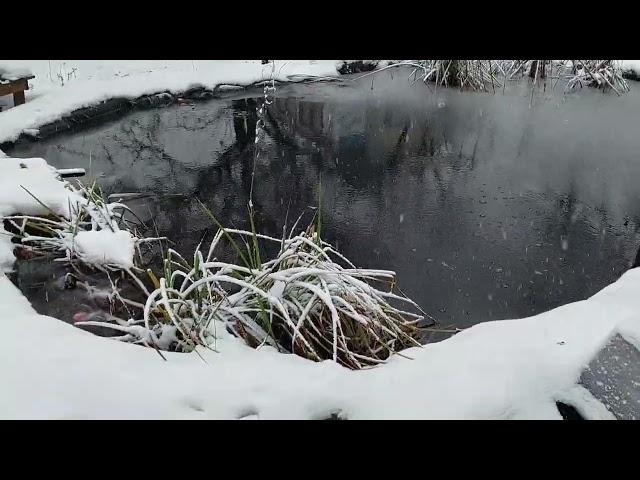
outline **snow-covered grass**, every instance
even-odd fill
[[[622,76],[623,70],[618,62],[614,60],[590,60],[580,61],[572,60],[573,71],[565,89],[570,90],[586,86],[592,86],[604,90],[613,90],[616,94],[620,95],[629,91],[629,86]]]
[[[78,232],[72,240],[73,244],[66,256],[75,255],[82,263],[93,266],[110,266],[127,270],[134,266],[133,261],[135,250],[136,240],[128,230],[116,230],[112,231],[103,229],[101,230],[91,230]]]
[[[454,86],[479,91],[495,91],[503,86],[505,81],[529,75],[534,79],[545,78],[566,79],[566,92],[586,86],[592,86],[605,90],[611,90],[619,95],[628,91],[629,87],[621,74],[625,71],[624,62],[636,62],[632,61],[604,60],[404,60],[385,65],[379,65],[377,71],[401,66],[413,68],[412,76],[425,82],[431,82],[443,86]]]
[[[494,91],[503,84],[498,77],[499,62],[490,60],[405,60],[394,62],[385,62],[385,64],[377,64],[378,71],[399,67],[408,67],[414,69],[408,78],[421,79],[424,83],[432,82],[439,86],[452,86],[479,91]],[[362,76],[370,75],[370,73]]]
[[[112,323],[86,322],[79,325],[111,327],[128,334],[122,340],[145,344],[162,350],[191,351],[198,345],[216,348],[217,330],[221,325],[250,346],[270,345],[284,352],[291,352],[316,361],[330,359],[348,367],[357,369],[382,363],[393,353],[409,346],[419,346],[419,323],[425,317],[393,306],[390,302],[403,303],[417,311],[419,307],[406,297],[393,293],[395,273],[387,270],[358,269],[326,242],[311,228],[298,234],[277,239],[252,232],[221,228],[214,237],[205,256],[198,246],[191,265],[175,251],[168,249],[164,275],[158,281],[155,274],[150,274],[157,287],[148,297],[144,310],[144,324],[137,322],[125,326]],[[222,261],[215,256],[218,248],[224,240],[228,240],[245,263],[240,265]],[[271,242],[280,249],[274,259],[262,263],[260,259],[260,242]],[[380,291],[371,284],[376,281],[388,287]]]

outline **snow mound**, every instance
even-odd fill
[[[81,197],[66,187],[67,184],[59,180],[57,171],[41,158],[8,158],[2,158],[2,174],[0,178],[0,216],[21,213],[27,215],[46,215],[52,213],[68,217],[70,213],[69,206],[70,201],[78,201]]]
[[[640,60],[623,60],[622,62],[622,66],[623,70],[630,71],[634,73],[636,74],[634,75],[640,76]]]
[[[115,266],[125,269],[133,267],[133,260],[135,245],[135,240],[128,231],[118,230],[114,232],[107,230],[98,230],[96,231],[83,231],[78,233],[73,239],[75,253],[81,261],[87,264],[96,266],[109,265]]]
[[[1,160],[3,172],[0,176],[0,217],[19,213],[26,215],[49,215],[53,213],[66,217],[70,216],[69,205],[79,201],[85,201],[78,194],[66,188],[66,183],[59,180],[56,170],[48,164],[44,159],[36,158],[23,159],[6,157]],[[13,246],[10,236],[0,223],[0,271],[9,271],[14,263]]]
[[[22,78],[27,77],[32,75],[31,69],[26,67],[21,67],[9,66],[2,64],[0,67],[0,84],[4,81],[13,81]]]

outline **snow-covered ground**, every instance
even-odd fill
[[[378,418],[539,418],[560,419],[555,400],[572,403],[589,418],[610,418],[610,414],[585,390],[575,385],[582,369],[616,331],[640,348],[640,269],[634,269],[588,300],[573,303],[530,318],[483,323],[441,342],[407,350],[393,357],[387,364],[368,370],[350,371],[330,361],[315,363],[293,355],[280,354],[269,347],[253,350],[219,329],[220,336],[213,351],[201,349],[196,353],[165,353],[166,362],[154,350],[98,337],[58,320],[37,314],[9,279],[0,271],[0,320],[3,344],[0,354],[0,418],[324,418],[337,411],[351,419]],[[56,84],[55,75],[61,64],[53,62],[50,76],[48,62],[11,62],[11,67],[29,68],[37,77],[27,95],[27,103],[0,113],[0,141],[15,139],[25,129],[36,128],[74,110],[114,96],[132,97],[167,90],[182,91],[194,85],[212,86],[223,83],[247,84],[269,76],[271,67],[255,62],[146,62],[66,62],[65,85]],[[70,192],[55,176],[55,172],[44,160],[2,158],[3,174],[0,178],[0,216],[15,213],[47,214],[47,210],[21,188],[21,184],[58,213],[67,214]],[[292,74],[335,75],[335,62],[283,64],[277,78]],[[8,235],[0,235],[0,261],[11,262],[11,246]],[[108,243],[91,239],[87,244],[101,255],[107,255]]]

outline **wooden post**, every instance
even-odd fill
[[[29,89],[28,80],[34,78],[34,76],[30,76],[22,78],[6,83],[0,83],[0,96],[6,95],[13,94],[14,106],[20,105],[25,103],[25,95],[24,90]]]
[[[24,90],[13,92],[14,106],[17,106],[25,103],[25,95]]]

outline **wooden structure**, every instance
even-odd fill
[[[28,80],[35,78],[32,74],[15,80],[7,81],[0,79],[0,96],[8,95],[13,93],[14,106],[20,105],[25,103],[25,95],[24,91],[29,89]]]

